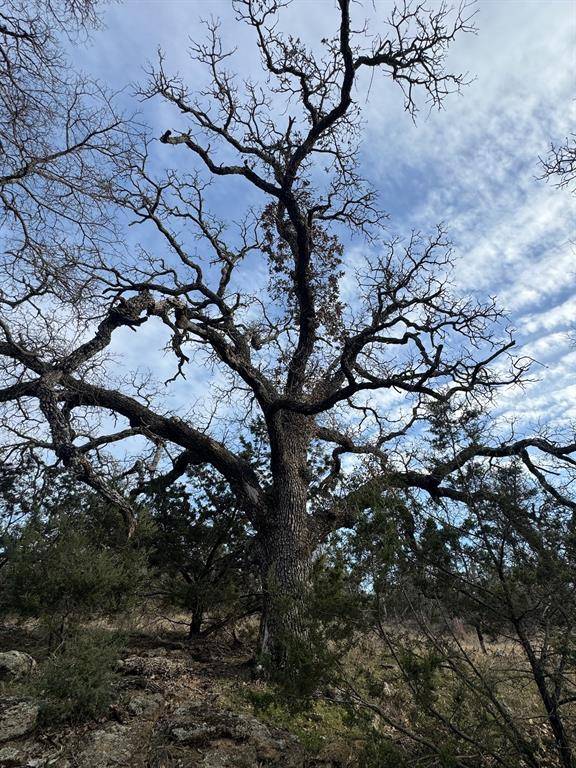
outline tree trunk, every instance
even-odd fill
[[[574,768],[575,764],[572,755],[572,749],[567,731],[558,707],[558,702],[554,694],[549,690],[545,670],[542,663],[538,658],[530,641],[520,621],[516,617],[513,622],[515,629],[530,666],[551,727],[562,764],[566,768]]]
[[[306,521],[300,515],[289,518],[279,515],[274,525],[269,527],[262,542],[261,576],[263,591],[263,606],[260,630],[260,652],[275,666],[281,666],[285,664],[291,643],[302,641],[305,637],[305,613],[307,596],[310,586],[311,558],[305,530],[301,523]]]
[[[260,628],[259,649],[266,662],[277,668],[285,665],[292,645],[306,639],[305,613],[310,585],[312,546],[307,511],[309,481],[307,463],[307,431],[301,417],[293,417],[284,421],[280,440],[272,448],[273,495],[268,511],[258,530],[261,578],[263,591],[263,608]]]
[[[201,607],[195,607],[192,613],[191,619],[189,627],[189,639],[194,639],[200,637],[203,621],[204,614]]]

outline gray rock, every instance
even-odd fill
[[[222,730],[217,728],[205,725],[198,725],[190,727],[180,726],[172,727],[170,731],[171,738],[177,743],[191,745],[201,745],[209,743],[211,740],[223,737]]]
[[[7,696],[5,697],[0,697],[0,742],[19,737],[33,730],[36,725],[39,711],[39,705],[32,700]]]
[[[205,756],[201,764],[201,768],[254,768],[263,764],[259,762],[255,762],[257,758],[252,754],[248,754],[244,751],[240,752],[237,749],[234,753],[218,750]]]
[[[11,768],[14,766],[19,766],[23,764],[22,759],[22,753],[20,749],[8,746],[0,748],[0,768]]]
[[[6,744],[0,748],[0,768],[77,768],[64,753],[64,748],[53,740],[23,738],[18,740],[17,744]]]
[[[134,716],[146,716],[150,715],[158,709],[161,705],[163,700],[161,695],[155,694],[137,693],[129,699],[126,705],[126,708],[129,713]]]
[[[36,663],[32,656],[23,652],[15,650],[4,652],[0,652],[0,679],[16,679],[24,677],[32,673],[36,667]]]
[[[93,732],[87,746],[79,756],[77,764],[78,768],[115,768],[119,766],[132,766],[132,746],[130,736],[130,731],[126,726],[115,724],[106,728]]]
[[[280,768],[303,768],[305,759],[303,751],[296,738],[287,733],[270,727],[253,717],[215,708],[204,704],[191,704],[177,708],[165,723],[165,731],[171,741],[183,746],[201,748],[205,755],[201,765],[205,768],[250,768],[261,765]]]
[[[123,674],[130,675],[139,675],[148,678],[159,678],[168,679],[177,676],[186,671],[187,665],[181,660],[179,660],[156,656],[152,657],[130,656],[118,663],[118,668]]]
[[[17,746],[9,745],[0,748],[0,768],[65,768],[65,764],[61,761],[59,752],[55,754],[46,751],[46,744],[35,741],[26,740],[22,742],[19,742]]]

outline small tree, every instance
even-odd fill
[[[77,301],[93,278],[84,268],[85,256],[115,242],[113,220],[109,212],[109,189],[119,158],[130,143],[128,126],[114,108],[110,97],[99,84],[71,70],[59,43],[61,35],[71,40],[83,36],[98,23],[97,0],[5,0],[0,11],[0,45],[2,53],[2,77],[0,83],[0,214],[3,250],[0,266],[2,281],[1,304],[15,310],[22,301],[49,295]]]
[[[189,637],[193,638],[208,634],[258,610],[260,606],[258,585],[254,578],[254,534],[247,528],[245,519],[226,483],[212,472],[196,472],[190,476],[187,483],[150,493],[152,528],[150,562],[159,575],[161,591],[170,605],[176,605],[190,612]]]
[[[5,538],[4,565],[0,582],[0,604],[4,614],[28,618],[39,618],[47,631],[50,647],[62,642],[82,622],[92,618],[122,614],[130,607],[145,581],[148,554],[136,546],[136,542],[127,543],[119,513],[99,497],[75,486],[65,477],[51,484],[50,491],[29,513],[21,526],[12,530]]]

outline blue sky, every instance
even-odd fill
[[[538,156],[546,153],[550,140],[560,141],[576,127],[576,3],[565,0],[507,0],[503,2],[480,0],[476,17],[478,35],[465,35],[455,42],[448,57],[448,69],[469,72],[473,80],[460,95],[447,99],[444,111],[428,115],[423,109],[415,125],[403,110],[401,93],[389,80],[375,79],[364,107],[363,172],[381,192],[381,203],[391,217],[387,224],[391,232],[407,233],[413,226],[427,231],[440,221],[446,222],[458,259],[454,278],[459,292],[481,296],[495,295],[509,312],[521,353],[535,357],[542,365],[534,369],[540,378],[523,392],[502,392],[499,402],[500,412],[525,424],[565,424],[576,419],[576,345],[569,338],[576,328],[576,200],[566,191],[538,181]],[[177,71],[192,85],[198,76],[187,55],[188,41],[203,34],[199,20],[214,15],[221,17],[223,37],[239,49],[235,65],[242,74],[256,72],[257,60],[250,31],[235,20],[228,0],[134,0],[106,8],[103,28],[73,54],[80,67],[116,88],[146,79],[143,73],[147,60],[154,60],[158,45],[167,52],[167,71]],[[173,371],[173,359],[151,356],[151,349],[163,346],[163,331],[152,322],[134,334],[128,331],[115,340],[115,349],[130,368],[154,359],[153,372],[163,379]],[[313,43],[333,31],[334,7],[332,0],[296,0],[284,16],[283,27]],[[152,135],[159,136],[167,127],[178,128],[178,116],[159,102],[140,105]],[[176,385],[173,397],[190,399],[191,390],[201,396],[209,380],[204,370],[194,379]],[[366,3],[372,30],[391,8],[391,2]],[[234,210],[234,198],[223,190],[217,201],[218,214]],[[128,109],[134,109],[129,87],[122,98]],[[345,255],[351,266],[357,256],[352,248]]]

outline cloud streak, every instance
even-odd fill
[[[576,312],[575,207],[570,195],[538,180],[538,156],[546,153],[550,140],[561,140],[575,126],[576,14],[573,3],[518,0],[499,4],[485,0],[478,3],[478,36],[466,35],[455,42],[447,64],[454,71],[468,71],[474,79],[461,96],[449,98],[444,111],[420,119],[416,126],[402,109],[402,97],[395,85],[377,78],[355,96],[364,106],[365,125],[361,169],[380,191],[385,209],[391,213],[390,230],[407,234],[413,227],[426,231],[442,220],[448,226],[458,260],[454,278],[458,291],[476,296],[495,295],[510,315],[521,353],[533,356],[547,366],[538,369],[542,379],[522,393],[502,395],[500,412],[531,424],[545,414],[563,421],[574,415],[576,360],[569,336]],[[81,66],[112,84],[143,79],[142,67],[153,57],[158,44],[167,52],[167,70],[177,70],[192,87],[200,76],[186,54],[190,40],[203,35],[199,17],[222,16],[222,35],[241,52],[235,65],[243,76],[254,72],[258,63],[251,32],[235,20],[228,4],[219,1],[185,2],[150,0],[109,7],[105,15],[106,28],[97,34],[89,46],[74,54]],[[287,22],[294,33],[313,41],[329,33],[335,7],[326,0],[297,0],[288,11]],[[179,119],[156,102],[142,105],[155,136]],[[121,338],[115,345],[129,366],[136,365],[140,347]],[[370,9],[369,29],[375,31],[393,5],[387,0]],[[201,396],[206,381],[202,376],[177,389],[178,397]],[[236,202],[223,192],[217,201],[217,214],[232,216]],[[144,343],[147,350],[162,346],[162,330],[150,329]],[[154,371],[162,378],[171,364],[160,357]],[[358,249],[349,249],[350,264],[358,258]]]

